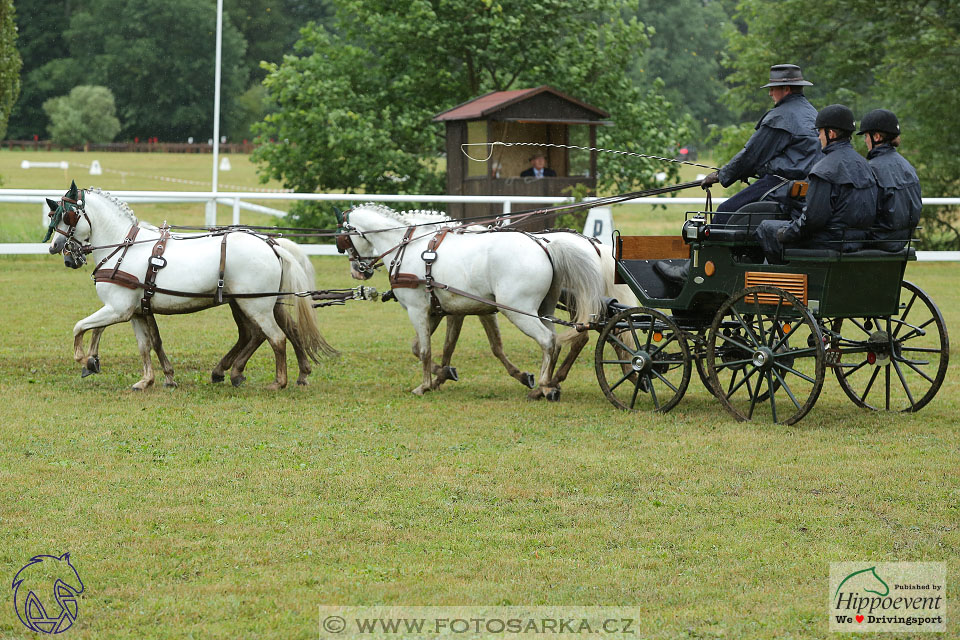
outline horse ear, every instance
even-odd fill
[[[55,211],[58,207],[58,203],[50,198],[46,198],[46,203],[47,203],[49,207],[51,212]]]
[[[336,218],[338,225],[342,225],[344,221],[342,212],[338,207],[334,206],[334,210]]]
[[[58,558],[61,560],[65,560],[69,562],[70,557],[70,553],[68,551]]]
[[[72,180],[70,188],[68,192],[68,196],[76,201],[78,194],[78,188],[74,180]]]

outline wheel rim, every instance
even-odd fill
[[[595,365],[599,385],[610,402],[619,408],[631,411],[670,411],[682,398],[688,385],[691,371],[691,359],[686,341],[682,333],[671,319],[658,311],[642,308],[634,308],[619,313],[608,321],[601,332],[595,352]]]
[[[858,406],[869,409],[910,412],[918,410],[930,402],[940,388],[945,377],[949,359],[949,342],[946,326],[938,308],[924,291],[910,282],[903,281],[901,286],[900,309],[894,316],[837,319],[832,323],[833,337],[830,348],[838,357],[833,367],[840,386],[849,398]]]
[[[807,308],[793,295],[775,287],[761,286],[746,289],[727,300],[718,311],[707,338],[706,362],[708,375],[714,392],[729,412],[740,420],[758,419],[793,425],[805,416],[816,402],[822,388],[825,367],[824,346],[820,329]]]

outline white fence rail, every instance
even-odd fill
[[[112,195],[129,203],[205,203],[204,226],[216,226],[216,205],[232,207],[232,224],[241,224],[241,209],[282,217],[286,215],[284,211],[248,201],[327,201],[349,203],[371,202],[400,203],[406,202],[427,203],[486,203],[501,204],[503,213],[510,213],[515,205],[571,202],[572,198],[537,196],[477,196],[365,194],[225,192],[147,191],[111,191]],[[44,228],[48,225],[46,198],[57,200],[62,196],[62,190],[0,189],[0,202],[34,204],[41,204],[40,226]],[[46,254],[49,246],[43,243],[0,243],[0,255]],[[704,198],[672,198],[660,196],[629,200],[620,204],[663,204],[702,205]],[[918,259],[926,261],[960,261],[960,251],[917,251]],[[333,245],[303,245],[305,252],[311,255],[336,255]],[[923,198],[923,205],[954,206],[960,205],[960,198],[935,198]],[[715,205],[723,202],[726,198],[714,198]],[[603,230],[608,235],[611,230]]]

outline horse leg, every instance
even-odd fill
[[[561,383],[567,378],[570,370],[582,351],[589,341],[589,335],[585,332],[579,334],[570,341],[570,350],[558,370],[557,370],[551,383],[552,386],[559,388]]]
[[[77,362],[83,362],[88,359],[83,346],[83,337],[86,331],[92,330],[96,332],[91,340],[91,351],[96,359],[98,371],[99,367],[98,351],[100,337],[105,328],[110,325],[129,320],[133,314],[120,314],[110,307],[105,306],[89,316],[76,323],[74,328],[75,350],[74,357]]]
[[[238,329],[238,338],[235,344],[216,365],[211,374],[211,381],[215,383],[223,382],[224,378],[224,372],[232,367],[238,356],[251,339],[249,323],[237,307],[235,302],[231,300],[230,305],[232,314]],[[261,342],[266,338],[261,338]]]
[[[151,359],[151,351],[152,345],[149,328],[145,319],[141,316],[135,316],[131,318],[131,323],[137,340],[138,346],[143,363],[143,378],[132,386],[133,390],[141,391],[153,385],[155,379]]]
[[[286,387],[287,381],[286,347],[287,337],[273,316],[273,303],[269,309],[263,309],[262,299],[252,298],[237,302],[241,311],[250,321],[256,327],[261,331],[274,350],[276,373],[274,382],[266,387],[270,390],[278,390]],[[248,347],[254,343],[254,350],[259,343],[254,339],[253,343],[248,343]],[[234,363],[233,371],[237,370],[237,363]]]
[[[178,386],[174,379],[174,369],[163,348],[162,341],[156,319],[154,315],[151,314],[144,317],[145,322],[148,329],[154,352],[155,352],[165,377],[164,386],[168,388],[175,388]]]
[[[99,346],[100,340],[105,329],[103,326],[92,330],[91,335],[90,347],[86,352],[82,359],[83,365],[81,372],[82,377],[100,373]]]
[[[423,382],[411,392],[417,395],[422,395],[434,388],[432,384],[431,320],[427,309],[418,309],[411,305],[408,309],[408,316],[414,326],[419,344],[418,350],[423,372]]]
[[[523,372],[507,358],[504,352],[496,314],[486,314],[478,316],[484,329],[492,352],[498,360],[502,363],[509,375],[517,380],[528,388],[533,389],[536,385],[536,381],[532,373],[527,372]]]
[[[274,318],[289,341],[293,348],[297,359],[299,372],[298,374],[297,385],[304,386],[308,384],[307,377],[312,371],[309,357],[303,345],[296,325],[291,316],[280,302],[274,308]]]
[[[509,311],[504,311],[505,315],[524,333],[534,339],[540,345],[542,352],[541,365],[537,388],[532,390],[527,397],[531,399],[538,399],[545,396],[548,400],[559,400],[559,390],[551,385],[553,367],[556,361],[559,349],[555,332],[538,319]]]
[[[433,383],[434,390],[448,380],[459,381],[456,368],[449,366],[460,335],[464,319],[463,315],[452,315],[447,317],[445,340],[440,365],[434,362],[432,366],[432,372],[436,377]],[[439,322],[440,318],[431,317],[431,325],[434,331]]]

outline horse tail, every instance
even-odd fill
[[[554,266],[554,288],[567,290],[575,301],[575,310],[571,320],[578,323],[590,322],[591,316],[600,314],[602,309],[602,297],[605,291],[605,282],[601,263],[594,248],[577,242],[567,241],[558,234],[551,237],[547,249]],[[559,338],[562,343],[571,342],[579,333],[575,331],[571,330],[561,334]]]
[[[290,314],[292,321],[290,326],[294,335],[288,337],[299,342],[306,354],[315,362],[319,362],[320,354],[332,357],[339,355],[338,351],[326,342],[321,334],[317,324],[314,311],[309,298],[302,296],[290,296],[293,300],[292,305],[295,313]],[[290,292],[312,291],[315,287],[315,272],[308,258],[294,242],[280,238],[278,242],[277,251],[282,261],[281,291]],[[278,304],[285,304],[287,300],[278,300]]]

